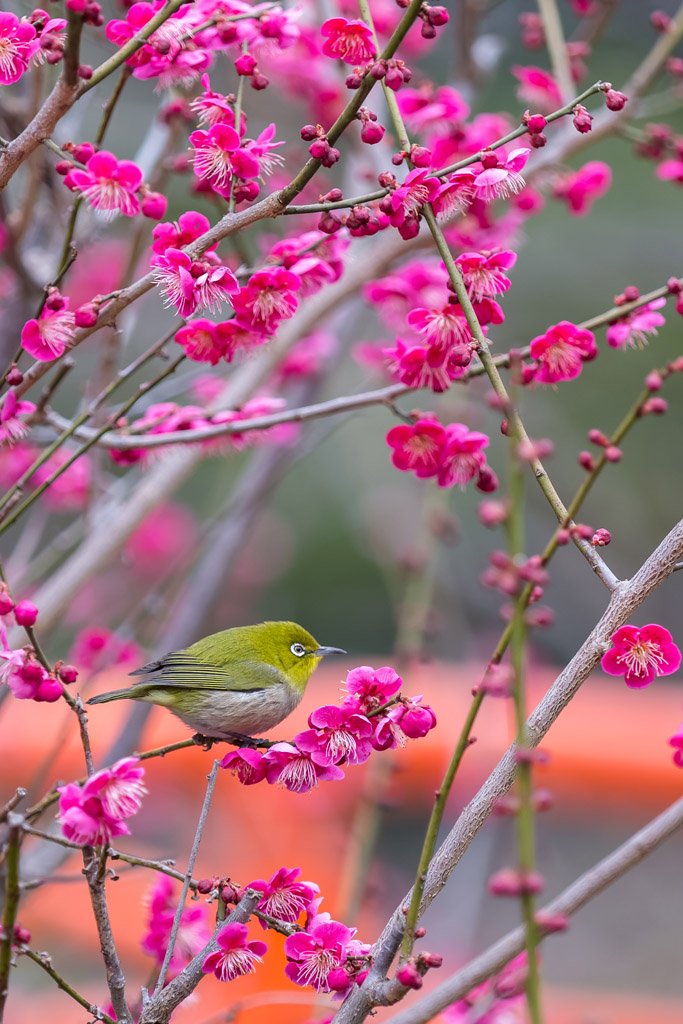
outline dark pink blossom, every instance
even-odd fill
[[[470,204],[475,191],[474,187],[476,177],[474,171],[467,169],[462,169],[451,174],[444,183],[439,186],[432,199],[432,205],[435,212],[440,219],[450,218],[457,212],[464,212]]]
[[[606,163],[599,161],[591,161],[584,165],[577,171],[557,178],[553,184],[553,195],[567,202],[571,215],[579,217],[586,215],[589,211],[594,201],[602,196],[609,190],[612,180],[611,168]]]
[[[18,400],[14,388],[10,388],[6,394],[0,410],[0,446],[5,442],[11,444],[25,436],[28,431],[28,427],[20,417],[29,415],[36,410],[36,405],[28,400]]]
[[[211,91],[208,73],[201,76],[203,92],[191,101],[190,106],[198,118],[200,124],[214,125],[220,122],[235,128],[234,111],[232,102],[223,94]],[[243,135],[246,129],[246,116],[242,114],[240,129],[240,135]]]
[[[423,133],[448,131],[455,123],[465,121],[470,113],[470,108],[457,90],[449,86],[442,86],[435,88],[429,83],[417,88],[403,88],[397,95],[399,109],[409,130]]]
[[[71,511],[84,508],[90,498],[91,492],[92,467],[88,455],[81,455],[69,466],[61,472],[45,491],[43,499],[48,508],[55,511]],[[73,453],[61,448],[56,451],[48,459],[31,477],[31,484],[41,485],[58,469],[62,468]]]
[[[122,820],[110,817],[106,812],[101,800],[90,794],[86,784],[82,787],[73,782],[59,787],[59,819],[64,837],[81,846],[99,846],[108,845],[114,836],[129,834],[130,830]]]
[[[209,230],[210,222],[203,214],[193,211],[188,211],[180,215],[177,222],[165,222],[155,225],[152,233],[154,240],[152,247],[152,251],[162,256],[168,248],[183,249]],[[217,242],[207,251],[211,251],[217,247]]]
[[[514,252],[508,250],[492,253],[485,253],[467,252],[460,255],[455,261],[461,272],[470,297],[473,302],[480,302],[485,296],[490,297],[507,291],[510,287],[510,281],[504,272],[514,266],[518,257]]]
[[[284,946],[285,954],[289,962],[285,969],[286,976],[297,985],[313,987],[318,992],[330,991],[328,980],[330,973],[342,967],[350,955],[359,955],[369,949],[353,938],[357,929],[351,929],[342,924],[331,919],[329,914],[323,913],[313,918],[306,931],[287,936]]]
[[[4,629],[0,629],[0,639],[3,648],[0,652],[0,657],[5,664],[0,664],[0,683],[6,683],[16,699],[30,699],[40,702],[53,703],[62,696],[62,684],[42,667],[29,648],[13,650],[6,647]]]
[[[611,637],[612,646],[601,659],[601,665],[604,671],[611,675],[623,675],[625,683],[632,688],[641,688],[647,686],[657,677],[674,673],[679,668],[681,661],[681,652],[673,640],[670,632],[658,624],[650,624],[640,628],[630,625],[621,626]]]
[[[674,747],[673,760],[676,765],[683,768],[683,724],[682,722],[677,731],[668,741],[669,745]]]
[[[657,328],[667,323],[662,313],[654,312],[666,305],[666,299],[662,297],[644,305],[609,325],[606,332],[606,341],[613,348],[623,349],[628,346],[635,347],[641,347],[648,342],[648,335],[657,335]]]
[[[499,157],[495,152],[487,153],[482,160],[482,170],[475,174],[475,178],[473,186],[475,197],[487,202],[519,192],[525,185],[525,181],[520,172],[526,164],[532,151],[524,148],[519,148],[512,151],[508,157]]]
[[[448,277],[444,267],[440,260],[431,260],[422,259],[408,261],[396,271],[380,279],[368,282],[362,289],[364,298],[376,308],[382,320],[397,331],[404,329],[406,317],[410,311],[418,307],[438,307],[447,300],[446,284]]]
[[[274,267],[258,271],[251,276],[246,286],[239,289],[232,299],[232,304],[239,324],[257,333],[269,335],[274,333],[282,320],[291,318],[298,307],[298,300],[295,294],[301,287],[301,280],[296,274],[281,267]]]
[[[322,52],[327,56],[340,59],[349,65],[360,65],[376,55],[376,48],[374,43],[371,29],[362,20],[348,20],[344,18],[339,17],[329,19],[322,24],[321,33],[326,39],[322,46]]]
[[[155,271],[156,280],[166,295],[166,305],[175,305],[180,316],[188,317],[198,309],[207,308],[213,311],[217,310],[227,297],[238,289],[237,281],[231,270],[222,264],[213,253],[206,253],[200,258],[193,260],[186,253],[174,248],[167,248],[163,254],[153,257],[151,264]]]
[[[119,212],[128,217],[134,216],[140,212],[140,200],[136,194],[142,183],[142,172],[136,164],[127,160],[119,161],[113,153],[103,150],[93,154],[85,164],[85,171],[75,167],[64,177],[65,184],[73,190],[81,193],[93,207],[109,217],[114,217]]]
[[[534,338],[530,345],[530,355],[539,363],[533,374],[533,379],[541,383],[555,384],[560,381],[574,379],[580,374],[583,362],[592,360],[599,353],[593,332],[580,328],[568,321],[562,321],[548,328],[544,335]]]
[[[246,924],[234,922],[227,925],[218,933],[216,940],[219,946],[219,950],[209,953],[203,962],[202,969],[203,973],[214,973],[219,980],[225,982],[233,980],[237,976],[253,972],[256,963],[260,963],[268,948],[265,943],[258,940],[247,942],[248,929]]]
[[[60,307],[55,309],[45,305],[38,319],[32,319],[26,322],[21,333],[21,347],[39,361],[51,361],[61,356],[74,339],[75,321],[74,313],[68,310],[69,298],[64,298]]]
[[[485,434],[475,431],[471,431],[463,423],[451,423],[446,426],[444,443],[438,469],[438,483],[442,488],[457,485],[464,489],[467,483],[476,478],[484,466],[486,461],[483,449],[489,445],[489,439]]]
[[[147,895],[146,902],[149,917],[147,929],[142,938],[141,945],[144,952],[153,957],[158,965],[162,964],[166,953],[178,900],[173,896],[174,882],[167,876],[161,874]],[[210,938],[211,931],[208,925],[206,907],[199,903],[187,903],[183,910],[172,957],[170,963],[170,976],[174,978],[206,944]]]
[[[454,303],[448,303],[439,309],[427,309],[420,307],[412,309],[407,316],[408,323],[414,330],[423,335],[428,343],[446,351],[455,347],[459,349],[469,348],[473,337],[461,306]]]
[[[221,761],[221,767],[231,771],[243,785],[252,785],[265,779],[268,765],[264,755],[261,751],[245,747],[228,752]]]
[[[140,652],[136,644],[124,641],[112,631],[106,628],[89,627],[79,632],[69,653],[69,660],[75,662],[83,671],[96,672],[115,664],[131,666],[135,662],[140,663]]]
[[[389,198],[390,211],[388,214],[390,223],[396,227],[403,225],[408,216],[415,215],[424,204],[429,202],[433,199],[442,183],[425,169],[416,169],[409,172],[404,182],[393,191]]]
[[[307,296],[316,292],[326,284],[337,280],[342,276],[344,269],[344,255],[350,244],[349,239],[337,236],[327,236],[316,229],[297,236],[290,236],[274,244],[268,253],[267,261],[281,264],[286,269],[296,274],[301,279],[300,296]]]
[[[265,754],[267,765],[267,781],[271,784],[278,784],[291,791],[302,793],[317,787],[319,781],[337,780],[344,777],[344,772],[335,765],[319,765],[314,762],[311,755],[286,742],[279,742],[270,747]]]
[[[369,719],[348,708],[335,705],[326,705],[315,710],[309,717],[309,729],[297,734],[294,740],[297,748],[310,754],[312,759],[316,764],[327,766],[345,762],[352,764],[360,764],[366,762],[373,750],[369,739],[374,729]]]
[[[39,48],[39,44],[36,40],[36,28],[27,21],[20,21],[16,15],[3,10],[0,14],[0,85],[8,85],[18,81],[27,69],[28,61]]]
[[[286,144],[284,141],[273,141],[276,131],[276,125],[272,123],[261,131],[256,139],[247,139],[244,144],[243,152],[254,158],[257,162],[261,176],[267,176],[284,163],[284,156],[273,151]]]
[[[402,678],[389,666],[384,666],[376,670],[370,666],[360,666],[348,672],[345,685],[349,695],[357,699],[363,707],[369,710],[385,702],[399,691],[402,684]]]
[[[208,181],[214,191],[225,197],[229,197],[233,178],[250,179],[258,177],[260,170],[257,158],[241,146],[241,140],[235,128],[226,124],[219,123],[212,125],[207,131],[199,129],[191,133],[189,140],[196,152],[193,160],[195,173],[200,179]]]
[[[392,462],[397,469],[406,472],[414,472],[418,478],[426,478],[436,476],[441,465],[446,436],[444,428],[435,418],[424,417],[411,424],[400,424],[390,429],[386,437],[386,442],[392,449]]]
[[[281,921],[296,922],[303,912],[308,916],[311,908],[316,902],[319,896],[319,886],[312,882],[298,881],[301,869],[288,869],[282,866],[268,881],[257,879],[248,884],[247,888],[263,892],[263,896],[256,906],[259,910]],[[263,928],[268,926],[261,922]]]
[[[472,357],[472,350],[468,347],[446,349],[438,345],[411,345],[397,337],[395,347],[382,349],[385,356],[390,360],[388,370],[396,380],[415,388],[429,388],[437,393],[447,391],[452,381],[462,376]]]
[[[143,781],[145,771],[136,757],[127,757],[116,762],[111,769],[104,769],[91,776],[86,783],[87,795],[98,797],[107,816],[116,819],[127,818],[137,813],[141,806],[142,798],[147,791]]]
[[[194,361],[209,363],[214,366],[222,359],[225,353],[225,348],[217,334],[217,326],[214,322],[207,319],[192,319],[176,333],[174,340],[183,347],[188,357]]]
[[[403,700],[397,705],[389,710],[388,716],[395,724],[399,726],[404,735],[409,738],[422,738],[437,725],[436,715],[430,706],[421,704],[422,696]]]
[[[551,74],[536,66],[525,66],[514,65],[511,69],[512,73],[518,80],[520,84],[517,90],[517,99],[543,114],[549,113],[563,105],[563,101],[561,92],[557,83]]]

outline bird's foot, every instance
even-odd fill
[[[192,742],[202,747],[203,750],[209,751],[217,740],[216,738],[199,733],[195,733],[192,737]]]
[[[255,749],[262,745],[262,741],[244,734],[231,732],[229,733],[225,733],[225,738],[228,742],[240,747],[247,747]]]

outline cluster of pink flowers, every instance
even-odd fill
[[[62,683],[56,675],[43,667],[30,647],[14,650],[5,647],[0,652],[0,658],[5,662],[0,668],[0,683],[6,683],[17,699],[29,699],[39,702],[54,703],[62,696]],[[21,618],[21,608],[22,602],[13,609],[16,615],[18,609]],[[34,620],[36,616],[28,616]],[[25,624],[33,624],[27,620]]]
[[[65,171],[64,182],[67,187],[83,196],[91,206],[110,219],[120,213],[129,218],[141,214],[158,221],[165,213],[167,203],[164,196],[151,190],[144,184],[142,171],[133,161],[120,160],[110,151],[101,150],[96,152],[90,144],[85,143],[76,149],[84,163],[83,168],[63,162],[58,169]],[[85,149],[92,151],[86,159]]]
[[[601,666],[606,673],[617,676],[624,676],[624,681],[630,688],[642,688],[647,686],[657,677],[671,674],[677,671],[681,663],[681,651],[674,642],[670,632],[658,624],[649,624],[642,627],[627,625],[618,628],[611,638],[612,647],[601,658]]]
[[[432,415],[424,415],[411,424],[401,424],[390,429],[386,438],[387,443],[392,449],[392,461],[395,467],[404,472],[414,472],[419,479],[435,477],[440,487],[459,486],[463,489],[471,480],[476,480],[476,486],[486,493],[497,488],[497,478],[486,462],[484,450],[489,444],[489,438],[481,432],[471,431],[463,423],[452,423],[444,426]]]
[[[21,347],[38,361],[51,361],[61,356],[73,340],[76,323],[74,312],[69,310],[69,298],[61,295],[57,289],[53,289],[47,299],[38,319],[29,319],[21,331]]]
[[[347,692],[340,705],[328,705],[317,709],[308,717],[309,728],[297,734],[292,743],[280,742],[273,744],[263,753],[259,750],[245,747],[229,752],[221,762],[222,767],[231,770],[245,786],[265,780],[296,792],[306,792],[317,786],[319,781],[337,780],[345,777],[341,765],[365,763],[373,751],[393,748],[403,741],[403,737],[416,738],[425,736],[436,724],[436,716],[430,707],[421,703],[422,697],[406,698],[396,696],[403,680],[389,666],[374,670],[367,665],[349,671],[345,684]],[[392,706],[380,712],[379,708],[393,698]]]
[[[173,897],[174,883],[168,876],[160,875],[150,891],[146,900],[148,913],[148,927],[141,941],[143,951],[154,958],[155,962],[160,966],[163,962],[168,945],[177,904]],[[206,907],[196,902],[184,906],[169,968],[169,978],[174,977],[209,941],[211,933],[207,918]]]
[[[594,359],[598,353],[598,347],[594,336],[590,330],[582,329],[568,321],[563,321],[548,328],[544,334],[533,339],[530,345],[530,354],[535,363],[530,366],[525,367],[524,380],[551,384],[576,378],[581,372],[584,362]]]
[[[139,812],[143,795],[147,792],[143,782],[144,770],[137,758],[129,757],[116,762],[112,768],[104,769],[90,776],[84,784],[72,783],[59,787],[59,818],[64,837],[81,846],[101,846],[109,843],[113,837],[131,832],[123,820]]]

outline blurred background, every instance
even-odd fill
[[[127,670],[217,629],[273,618],[300,621],[322,643],[347,649],[348,665],[394,663],[406,678],[406,693],[424,693],[441,720],[431,737],[350,772],[342,784],[301,797],[263,786],[247,790],[223,775],[200,860],[205,874],[227,872],[243,884],[286,863],[321,885],[327,909],[371,941],[412,881],[430,805],[467,705],[502,628],[500,595],[479,583],[491,550],[505,546],[505,533],[479,525],[475,490],[440,492],[392,468],[384,438],[396,420],[387,408],[377,407],[302,425],[290,443],[253,447],[195,461],[110,556],[79,577],[78,561],[103,524],[121,522],[144,489],[151,491],[177,457],[171,453],[126,470],[96,450],[85,474],[2,539],[8,577],[46,612],[45,646],[51,657],[77,661],[88,693],[124,685]],[[527,219],[513,244],[519,258],[504,298],[505,323],[489,332],[495,352],[523,346],[558,320],[580,321],[604,312],[629,284],[644,293],[683,273],[681,187],[655,178],[653,162],[634,156],[632,140],[603,139],[569,164],[601,159],[612,166],[613,186],[581,220],[549,196],[542,215]],[[679,723],[682,683],[667,678],[641,693],[595,677],[548,736],[549,766],[540,771],[557,804],[539,823],[538,860],[552,896],[680,794],[681,780],[665,742]],[[683,1020],[683,989],[678,962],[681,839],[676,837],[579,916],[567,934],[551,939],[543,949],[550,1024]],[[676,374],[665,385],[667,415],[644,417],[626,437],[621,462],[608,466],[580,513],[581,520],[613,534],[604,558],[619,577],[629,577],[681,515],[681,380]],[[683,321],[668,303],[666,324],[644,349],[611,350],[598,329],[599,355],[572,384],[524,390],[520,410],[531,436],[555,442],[547,468],[566,504],[585,475],[576,460],[592,427],[611,433],[632,405],[648,372],[681,355]],[[475,113],[521,110],[511,64],[548,64],[545,52],[523,49],[517,22],[527,3],[448,3],[453,24],[429,51],[406,57],[416,73],[458,87]],[[426,921],[428,947],[445,955],[443,975],[517,923],[517,907],[486,895],[487,877],[515,857],[510,820],[489,821]],[[382,386],[387,379],[353,356],[360,342],[393,344],[394,333],[357,291],[328,311],[320,301],[313,372],[289,377],[283,392],[294,405]],[[555,556],[543,600],[554,609],[554,622],[532,634],[529,655],[530,703],[540,696],[587,635],[606,606],[607,593],[571,544]],[[211,754],[183,751],[149,765],[150,794],[126,850],[186,862]],[[51,707],[7,701],[2,705],[1,801],[20,783],[36,797],[53,778],[71,779],[83,770],[66,723]],[[55,869],[64,881],[29,893],[22,918],[40,948],[55,950],[66,940],[69,965],[83,962],[74,983],[103,1005],[104,991],[92,975],[92,931],[72,860]],[[281,956],[229,989],[209,980],[177,1020],[203,1022],[242,999],[244,1020],[298,1022],[326,1015],[305,993],[283,984]],[[154,292],[123,317],[117,331],[88,341],[52,405],[69,417],[108,358],[127,364],[172,323]],[[674,14],[675,4],[623,0],[594,44],[585,81],[611,80],[618,89],[657,39],[648,19],[654,8]],[[85,213],[76,239],[82,252],[68,279],[74,305],[119,283],[130,250],[131,224],[106,225]],[[113,756],[183,737],[184,729],[164,713],[117,707],[89,715],[101,764]],[[437,397],[425,392],[398,400],[401,410],[428,409],[492,435],[487,458],[505,486],[507,451],[482,381]],[[118,156],[151,161],[168,139],[156,116],[160,97],[134,79],[107,141]],[[506,702],[489,701],[449,805],[448,826],[497,760],[515,731]],[[143,984],[149,966],[139,949],[148,879],[139,871],[120,871],[114,924],[130,976]],[[10,1024],[50,1013],[51,1024],[86,1019],[29,964],[19,965],[23,999],[10,1006]],[[296,139],[306,111],[273,89],[248,101],[250,135],[275,120],[279,138]],[[660,622],[681,642],[679,578],[674,575],[640,610],[635,623]],[[554,529],[554,516],[530,477],[527,489],[527,554],[542,550]],[[655,119],[683,131],[675,90],[662,74],[639,126]],[[163,384],[154,399],[198,403],[206,368],[193,365]],[[60,140],[92,138],[102,110],[93,93],[62,122]],[[285,725],[293,735],[313,707],[335,699],[344,669],[324,667],[313,702]],[[232,261],[255,260],[292,225],[277,222],[251,235]],[[382,236],[355,241],[348,267],[372,281]],[[34,296],[10,293],[3,331],[10,353]],[[305,199],[337,183],[350,195],[367,189],[353,144],[342,181],[332,174]],[[42,281],[50,278],[54,252],[38,237],[27,239],[27,258]],[[169,220],[188,208],[187,178],[168,179]],[[233,88],[227,62],[210,73],[213,89]],[[567,32],[582,31],[570,4],[559,0]],[[299,165],[306,149],[297,140],[286,148],[288,169]],[[257,1005],[263,986],[277,990],[276,1007]],[[189,207],[217,216],[208,200],[194,194]],[[95,65],[111,51],[101,39],[88,56]],[[0,474],[7,483],[9,456],[0,454]],[[226,367],[211,374],[229,379],[241,368]],[[66,213],[69,195],[51,197]],[[146,247],[135,274],[148,270]],[[410,247],[410,259],[432,253]],[[75,929],[64,938],[64,914]]]

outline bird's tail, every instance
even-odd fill
[[[128,698],[133,696],[129,687],[126,689],[112,691],[97,695],[91,698],[86,701],[87,704],[98,704]]]

